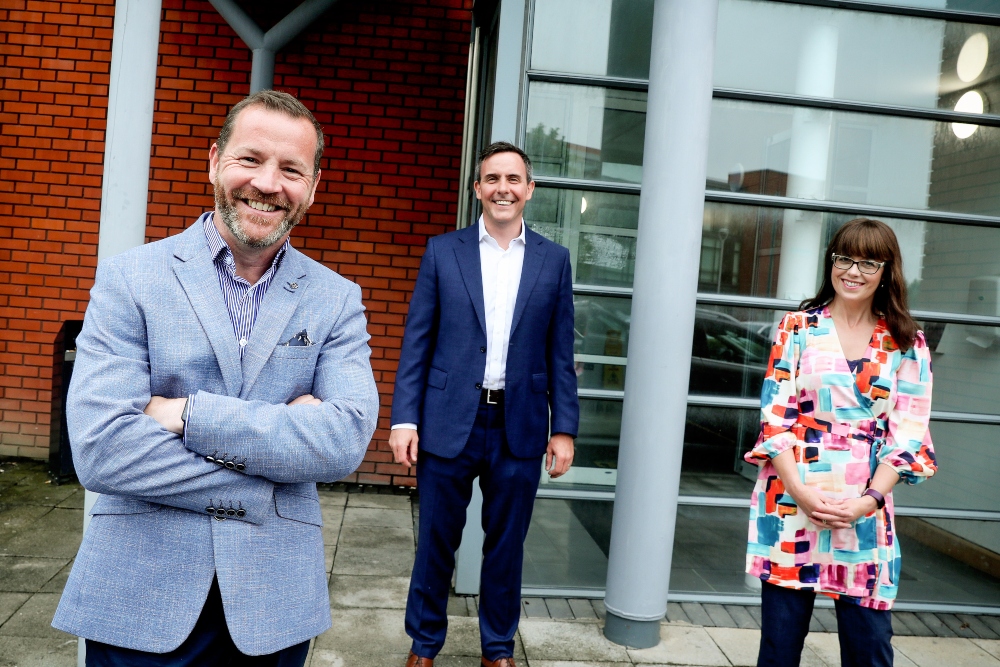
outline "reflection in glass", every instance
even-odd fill
[[[893,492],[898,506],[996,511],[1000,505],[1000,492],[995,481],[1000,477],[1000,447],[998,441],[1000,426],[931,421],[931,431],[939,468],[937,474],[927,482],[912,486],[899,484]],[[937,400],[941,388],[935,383],[933,408],[938,409]]]
[[[1000,87],[1000,27],[780,3],[739,0],[722,0],[719,13],[714,76],[715,86],[915,107],[952,109],[963,92],[973,85],[983,90],[987,99],[997,99]]]
[[[530,83],[526,128],[525,149],[533,161],[536,175],[636,183],[641,183],[646,101],[646,93],[595,87],[535,82]]]
[[[799,267],[809,258],[814,269],[796,277],[799,291],[812,296],[818,288],[823,255],[828,241],[845,222],[856,216],[848,214],[826,213],[812,214],[820,226],[820,232],[814,246],[787,247],[783,241],[784,221],[807,215],[804,211],[728,204],[707,203],[705,207],[698,291],[768,297],[780,297],[778,277],[783,262],[794,255]],[[1000,316],[1000,229],[888,218],[882,218],[895,232],[900,246],[911,309]]]
[[[1000,128],[982,126],[968,139],[959,139],[949,124],[917,119],[831,111],[722,100],[714,101],[710,138],[707,188],[711,189],[843,202],[992,215],[1000,215]],[[801,215],[785,221],[786,231],[791,223],[800,223],[805,238],[816,223],[810,215]]]
[[[533,37],[531,45],[531,69],[557,72],[644,79],[648,77],[652,29],[653,0],[534,0]]]
[[[589,285],[631,287],[634,274],[639,197],[633,195],[537,187],[525,210],[525,219],[531,229],[556,242],[569,248],[574,271],[574,283]]]
[[[760,396],[760,389],[770,353],[772,329],[783,313],[773,311],[747,308],[698,306],[696,315],[692,346],[692,361],[689,392],[693,394],[722,395],[756,398]]]
[[[897,532],[903,554],[899,600],[907,602],[995,605],[1000,597],[1000,581],[995,574],[1000,555],[1000,524],[995,522],[897,517]],[[613,506],[611,501],[544,499],[537,499],[525,545],[523,585],[527,588],[567,588],[602,590],[605,585]],[[744,573],[748,520],[748,508],[679,506],[677,512],[670,582],[671,593],[710,593],[740,595],[759,595],[757,588],[748,585]]]
[[[579,387],[591,389],[623,390],[629,332],[631,299],[585,295],[576,295],[574,299],[575,317],[574,355]]]

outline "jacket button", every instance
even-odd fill
[[[477,383],[476,382],[475,387],[477,390],[481,390],[482,388],[482,383]]]
[[[230,460],[231,461],[226,461],[224,464],[225,467],[232,470],[236,467],[234,462]]]
[[[206,508],[206,512],[212,515],[216,514],[215,513],[215,509],[217,509],[213,506],[209,506],[207,507]]]
[[[240,472],[244,471],[246,467],[245,464],[241,463],[237,463],[236,465],[235,463],[235,470]]]
[[[237,509],[236,511],[236,515],[238,518],[242,518],[246,515],[246,511],[243,509]]]
[[[486,353],[487,352],[487,348],[485,346],[481,346],[480,348],[480,352],[482,353]]]

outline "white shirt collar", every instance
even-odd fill
[[[499,247],[498,243],[496,241],[487,231],[482,214],[478,220],[479,236],[479,241],[481,244],[484,240],[489,239]],[[519,241],[526,246],[526,226],[522,217],[521,224],[521,231],[518,237],[512,239],[512,242]]]

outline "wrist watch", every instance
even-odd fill
[[[189,395],[184,405],[181,416],[181,420],[184,425],[186,425],[186,421],[188,420],[190,412],[191,400],[191,395]]]
[[[885,504],[885,499],[883,495],[879,492],[869,487],[861,496],[869,496],[875,499],[877,505],[877,509],[882,509]]]

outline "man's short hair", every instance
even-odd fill
[[[525,152],[513,144],[505,141],[499,141],[491,144],[481,151],[478,157],[476,165],[476,180],[478,183],[481,179],[481,170],[483,162],[494,155],[508,152],[515,153],[520,156],[525,165],[527,181],[529,183],[533,181],[533,170],[531,160]]]
[[[259,106],[271,111],[283,113],[294,119],[304,118],[310,121],[315,128],[317,140],[317,145],[314,156],[313,177],[319,172],[321,159],[325,147],[323,129],[308,108],[293,96],[287,93],[273,90],[262,90],[248,96],[233,106],[226,117],[216,142],[220,154],[224,151],[233,131],[238,114],[249,106]]]

